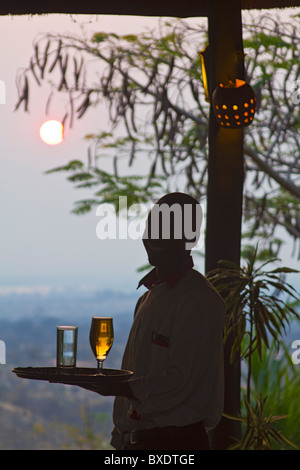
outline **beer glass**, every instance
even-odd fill
[[[97,368],[100,372],[103,368],[103,362],[107,356],[112,346],[114,337],[113,324],[113,319],[110,317],[92,317],[91,325],[90,330],[90,343],[92,351],[97,360]]]

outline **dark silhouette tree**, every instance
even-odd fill
[[[194,27],[183,21],[161,23],[156,31],[147,31],[141,34],[120,36],[115,33],[98,32],[88,39],[64,35],[44,34],[36,39],[29,66],[18,74],[19,99],[15,108],[29,110],[29,91],[35,83],[39,85],[48,80],[52,88],[46,108],[50,107],[53,93],[63,93],[67,98],[64,125],[74,126],[74,119],[83,119],[90,109],[102,105],[106,107],[109,122],[108,129],[98,129],[86,136],[88,144],[88,158],[74,158],[66,165],[53,169],[48,172],[64,171],[68,173],[68,180],[78,188],[91,188],[91,198],[77,201],[73,213],[82,214],[102,202],[113,202],[118,210],[118,196],[126,195],[130,203],[147,201],[168,190],[181,189],[204,201],[206,193],[208,145],[208,119],[209,109],[203,87],[199,53],[207,44],[207,31],[204,26]],[[263,239],[268,255],[277,256],[282,242],[277,229],[282,228],[295,240],[294,249],[299,246],[300,228],[299,199],[300,142],[299,135],[300,122],[299,107],[300,98],[299,15],[294,15],[288,23],[264,14],[243,25],[246,75],[256,93],[258,108],[254,121],[245,131],[244,231],[249,239]],[[111,172],[101,169],[101,163],[107,155],[111,157]]]

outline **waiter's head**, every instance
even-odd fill
[[[186,194],[177,192],[167,194],[156,202],[149,213],[143,238],[143,242],[148,254],[150,264],[157,266],[165,257],[169,258],[177,255],[181,256],[185,254],[189,254],[191,249],[197,244],[199,238],[202,219],[202,212],[200,204],[192,197]]]

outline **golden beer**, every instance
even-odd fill
[[[103,362],[107,356],[112,346],[114,338],[113,323],[113,319],[110,317],[92,317],[90,332],[90,343],[92,351],[98,362],[98,368],[103,368]]]

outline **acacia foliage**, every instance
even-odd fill
[[[96,129],[86,136],[88,144],[87,158],[76,157],[66,165],[53,169],[48,172],[67,171],[69,181],[78,188],[90,188],[91,198],[77,201],[73,212],[82,214],[101,202],[114,202],[118,211],[118,196],[129,195],[129,203],[149,201],[170,190],[184,190],[202,202],[205,198],[207,178],[209,103],[205,99],[199,53],[207,45],[207,31],[205,26],[193,26],[188,21],[176,20],[158,24],[158,28],[136,35],[130,34],[121,36],[115,33],[97,32],[89,39],[64,35],[43,34],[35,40],[29,66],[18,75],[19,98],[15,108],[29,110],[29,89],[35,85],[41,86],[46,80],[52,88],[46,107],[50,107],[53,93],[62,93],[66,98],[66,112],[63,119],[64,124],[72,126],[76,119],[83,119],[91,108],[98,107],[107,112],[109,124],[108,129]],[[283,240],[278,235],[278,228],[282,228],[298,242],[300,238],[299,188],[300,152],[300,114],[299,110],[300,96],[299,25],[300,15],[294,15],[287,23],[278,18],[263,15],[243,24],[246,76],[255,91],[258,107],[253,123],[245,131],[244,232],[248,238],[268,239],[270,253],[276,257]],[[111,171],[104,170],[102,163],[109,156],[112,162]]]

